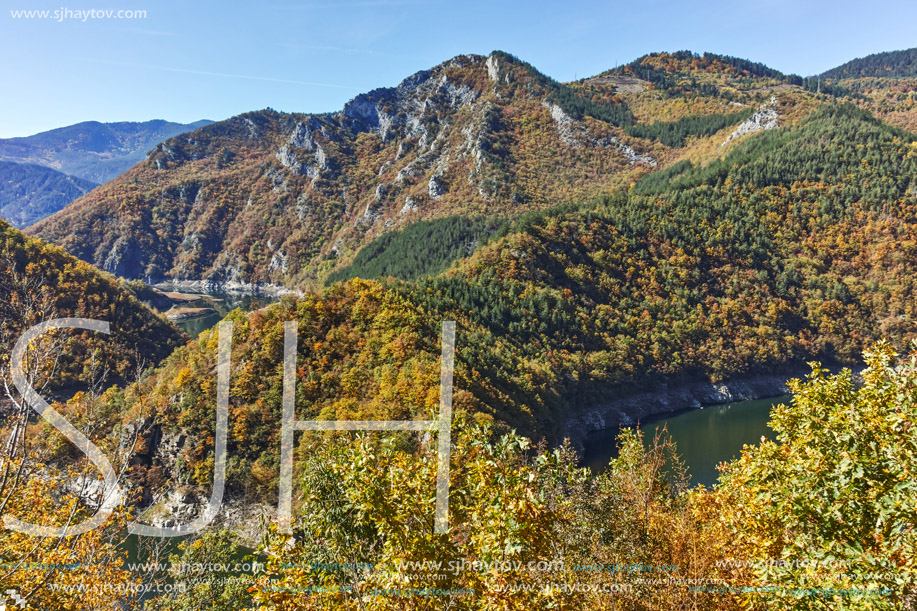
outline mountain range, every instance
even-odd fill
[[[915,137],[905,130],[915,112],[890,112],[884,97],[911,82],[906,78],[887,79],[866,90],[857,78],[812,83],[747,60],[711,54],[657,53],[576,83],[557,83],[518,58],[498,51],[486,56],[459,56],[389,87],[358,95],[339,112],[320,115],[251,112],[166,140],[135,167],[28,230],[109,272],[127,278],[185,281],[216,288],[274,285],[300,291],[353,278],[387,278],[380,287],[349,284],[347,295],[383,292],[437,318],[457,318],[477,338],[475,363],[489,363],[487,375],[467,373],[476,413],[488,413],[529,433],[558,436],[568,415],[646,379],[720,380],[755,371],[780,371],[814,357],[850,362],[868,340],[884,334],[901,341],[914,336],[908,284],[911,203],[915,196]],[[338,311],[330,327],[352,318],[346,298],[329,297]]]
[[[319,282],[351,263],[360,249],[390,231],[459,214],[505,219],[558,204],[581,201],[629,186],[647,172],[718,148],[731,132],[769,102],[773,91],[786,86],[784,77],[772,71],[760,76],[739,61],[718,56],[648,56],[640,61],[649,67],[668,60],[673,82],[660,85],[630,74],[602,76],[570,84],[557,83],[511,55],[496,51],[488,56],[461,56],[408,77],[396,87],[379,89],[355,97],[340,112],[322,115],[286,114],[268,110],[247,113],[162,142],[142,163],[29,230],[104,269],[123,277],[202,281],[213,284],[272,284],[290,287]],[[785,103],[788,120],[794,120],[799,93],[789,90]],[[485,236],[466,236],[468,243],[480,243]],[[688,105],[682,95],[696,95]]]
[[[525,62],[501,51],[485,56],[460,56],[407,78],[395,87],[378,89],[355,97],[339,112],[319,115],[279,113],[269,109],[245,114],[163,141],[136,167],[30,229],[35,235],[58,243],[86,261],[122,277],[196,282],[209,287],[272,285],[294,288],[365,273],[367,256],[392,234],[419,222],[448,224],[454,216],[487,218],[482,231],[466,226],[460,238],[433,252],[416,251],[413,256],[438,268],[484,243],[501,223],[533,210],[586,200],[633,184],[645,174],[684,160],[710,160],[725,152],[723,145],[761,128],[794,123],[823,101],[845,98],[897,126],[914,128],[913,94],[906,91],[908,79],[889,79],[866,88],[860,79],[802,79],[747,60],[712,54],[655,53],[605,73],[572,83],[558,83]],[[884,64],[906,64],[908,52],[900,52],[895,63],[886,57]]]
[[[744,59],[704,53],[653,53],[614,69],[572,83],[557,83],[526,62],[503,52],[462,56],[352,99],[337,113],[310,115],[265,109],[211,124],[160,142],[134,167],[21,232],[0,221],[0,349],[36,317],[89,315],[110,321],[122,333],[109,343],[76,336],[62,357],[66,384],[88,380],[99,353],[120,381],[136,381],[68,401],[68,414],[90,418],[95,436],[131,451],[128,475],[143,520],[161,526],[199,514],[213,489],[218,347],[215,329],[188,339],[136,298],[151,300],[153,289],[138,279],[184,282],[199,288],[285,289],[278,303],[249,312],[234,309],[229,363],[226,510],[220,514],[235,530],[256,523],[261,506],[277,506],[285,383],[285,322],[297,322],[296,420],[434,420],[440,412],[442,321],[456,321],[453,395],[455,430],[480,432],[480,442],[455,442],[477,456],[515,443],[534,465],[576,457],[567,447],[545,455],[542,450],[570,438],[577,448],[592,432],[631,427],[648,417],[701,406],[689,389],[701,384],[720,402],[752,397],[741,381],[762,375],[787,380],[816,367],[805,384],[794,384],[792,406],[774,410],[781,442],[744,449],[744,458],[726,467],[716,488],[684,494],[678,485],[664,502],[652,503],[718,530],[726,508],[737,507],[758,528],[762,509],[778,504],[799,512],[799,520],[749,544],[762,558],[795,557],[802,528],[818,530],[827,554],[856,542],[846,553],[872,569],[876,559],[912,549],[913,376],[892,366],[891,351],[906,352],[917,337],[917,79],[906,76],[907,52],[863,60],[838,76],[796,77]],[[433,447],[427,435],[327,435],[305,430],[296,437],[297,501],[303,503],[294,543],[283,548],[328,555],[328,534],[344,532],[343,549],[353,547],[354,515],[395,515],[396,527],[366,530],[369,550],[410,532],[432,532],[433,471],[410,514],[389,512],[397,493]],[[575,514],[610,478],[588,485],[571,509],[580,538],[586,525],[616,525],[630,508],[641,514],[629,535],[589,536],[569,546],[594,553],[593,540],[627,544],[622,556],[602,556],[602,567],[629,563],[653,535],[644,520],[649,495],[621,496],[616,490],[644,490],[629,482],[669,491],[664,463],[634,460],[643,443],[637,435],[608,468],[612,478],[632,474],[598,502],[607,514]],[[540,497],[548,507],[578,478],[547,477],[543,496],[506,486],[522,470],[499,459],[475,468],[494,482],[453,496],[460,511],[484,489],[506,494],[506,506]],[[452,531],[457,540],[483,533],[506,553],[508,536],[520,523]],[[860,365],[868,355],[865,394],[859,397],[849,368],[830,381],[827,367]],[[673,533],[663,548],[689,549],[669,520],[653,522],[652,533]],[[734,550],[736,538],[724,530],[695,549]],[[455,481],[465,481],[471,469],[459,451],[451,459]],[[718,495],[703,511],[684,511],[673,503]],[[354,481],[353,473],[372,464],[378,488]],[[676,566],[670,556],[640,556],[643,566]],[[311,512],[348,498],[358,511]],[[307,529],[333,513],[348,527]],[[863,516],[872,504],[894,508],[893,518]],[[789,483],[799,492],[792,502],[773,500]],[[622,608],[675,608],[668,599]],[[482,516],[507,516],[501,505],[489,503]],[[404,451],[409,460],[385,463],[388,450]],[[137,377],[139,354],[156,367]],[[328,472],[330,455],[347,467]],[[293,589],[289,601],[311,601]],[[809,512],[810,496],[825,500]]]
[[[25,227],[62,209],[70,202],[95,188],[96,184],[86,180],[65,174],[56,170],[35,164],[0,161],[0,218],[4,218],[17,227]]]
[[[917,187],[915,136],[892,123],[908,126],[914,112],[890,113],[882,101],[890,87],[907,87],[907,77],[852,93],[860,79],[840,80],[830,94],[754,62],[711,54],[657,53],[577,83],[557,83],[510,54],[495,52],[487,56],[461,56],[409,77],[397,86],[361,94],[336,113],[309,116],[257,110],[156,144],[143,162],[27,230],[122,278],[200,282],[210,287],[274,285],[301,291],[330,283],[321,310],[330,316],[324,333],[335,337],[368,298],[384,311],[392,304],[433,317],[457,319],[475,340],[464,350],[474,358],[456,370],[469,390],[469,410],[556,440],[570,415],[646,380],[721,380],[752,372],[785,370],[814,357],[849,363],[870,340],[883,335],[902,342],[916,335],[910,297],[912,213]],[[315,375],[340,376],[336,362],[355,349],[330,342],[329,371]],[[328,378],[327,397],[330,415],[341,392]],[[377,396],[367,386],[360,396]]]
[[[143,159],[147,151],[163,140],[208,124],[206,120],[185,124],[155,120],[144,122],[101,123],[93,120],[21,138],[0,139],[0,216],[12,222],[15,226],[24,227],[61,209],[73,200],[100,184],[111,180]]]

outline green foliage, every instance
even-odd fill
[[[657,121],[651,124],[637,124],[627,128],[627,133],[632,136],[656,140],[670,147],[680,147],[684,145],[687,138],[691,136],[709,136],[728,126],[735,125],[743,121],[753,114],[754,109],[747,109],[736,113],[687,116],[675,121]]]
[[[550,99],[563,109],[572,118],[581,120],[585,117],[591,117],[619,127],[626,127],[634,124],[635,118],[623,101],[616,103],[606,103],[598,102],[587,96],[586,93],[568,86],[552,82]]]
[[[111,336],[94,333],[76,333],[65,343],[52,385],[57,388],[87,384],[94,368],[109,371],[110,382],[134,379],[139,368],[156,364],[182,343],[182,335],[175,326],[153,313],[110,277],[66,253],[60,248],[26,236],[0,219],[0,354],[5,362],[17,338],[32,325],[52,318],[81,317],[107,321],[111,326]]]
[[[682,162],[640,181],[635,191],[642,194],[656,193],[668,196],[686,189],[722,187],[728,179],[731,183],[759,188],[810,182],[835,185],[836,189],[828,193],[826,198],[840,198],[843,206],[865,199],[871,206],[878,206],[906,195],[912,179],[911,168],[915,155],[904,146],[915,141],[915,135],[880,122],[867,111],[848,104],[836,104],[819,108],[796,129],[772,130],[743,142],[724,159],[713,161],[701,169]],[[850,181],[849,177],[857,175],[863,180]]]
[[[668,97],[691,96],[718,96],[723,93],[718,86],[702,75],[709,74],[725,74],[735,79],[744,79],[751,81],[758,79],[784,80],[783,74],[762,64],[739,58],[709,53],[701,55],[688,51],[680,51],[672,53],[655,53],[643,56],[625,65],[603,74],[634,76],[650,82],[654,89],[661,91]]]
[[[367,278],[392,277],[407,280],[438,274],[446,269],[455,260],[469,256],[480,246],[490,240],[506,223],[499,218],[454,216],[430,221],[421,221],[410,224],[404,229],[386,233],[361,249],[351,265],[332,272],[326,280],[327,284],[356,277]]]
[[[814,357],[854,360],[867,341],[886,333],[900,342],[915,336],[909,299],[889,300],[879,295],[914,294],[911,251],[913,207],[912,178],[917,172],[917,153],[908,134],[882,124],[851,106],[825,108],[799,127],[760,134],[737,146],[724,160],[696,169],[686,162],[643,179],[629,196],[621,194],[572,210],[540,213],[502,240],[484,248],[457,272],[423,281],[416,289],[405,285],[404,292],[444,316],[465,316],[497,337],[521,339],[518,349],[546,375],[545,389],[561,379],[577,380],[561,392],[564,397],[666,375],[720,379],[745,371],[784,367]]]
[[[471,424],[460,416],[454,424],[450,497],[450,533],[441,535],[433,532],[436,468],[435,445],[399,437],[380,438],[378,434],[353,437],[331,436],[316,439],[309,446],[301,481],[302,499],[292,538],[272,531],[261,550],[271,560],[255,594],[263,609],[444,609],[492,611],[538,609],[625,609],[666,610],[693,603],[707,609],[735,609],[733,597],[646,584],[647,573],[599,570],[594,567],[675,567],[671,573],[653,576],[683,578],[695,575],[717,575],[712,556],[696,548],[709,533],[691,511],[692,500],[683,494],[683,473],[672,457],[672,445],[657,437],[646,445],[639,433],[623,433],[620,456],[597,479],[575,466],[577,457],[568,446],[548,451],[515,434],[495,435],[491,429]],[[400,588],[435,589],[467,594],[422,596],[391,594]]]
[[[526,435],[559,441],[564,422],[578,407],[606,400],[639,384],[728,378],[749,372],[783,372],[813,358],[855,362],[864,345],[884,334],[900,344],[915,336],[917,257],[910,178],[917,173],[917,151],[906,135],[851,107],[832,105],[796,128],[773,130],[741,142],[721,161],[697,168],[686,163],[649,177],[632,191],[578,206],[564,206],[524,216],[508,231],[444,274],[411,281],[351,281],[244,316],[237,312],[232,395],[231,486],[264,499],[276,488],[276,423],[280,415],[282,330],[284,320],[300,320],[300,417],[386,419],[427,417],[436,411],[436,398],[429,393],[437,372],[439,321],[456,319],[460,333],[456,370],[457,404],[469,413],[487,414],[502,433],[511,427]],[[163,369],[161,387],[144,389],[164,425],[190,433],[183,464],[198,465],[210,455],[215,337],[207,333],[171,358]],[[184,472],[188,482],[208,483],[210,470],[205,466]],[[437,231],[465,226],[457,220],[424,226]],[[396,254],[413,241],[394,233],[402,243]]]
[[[450,519],[455,526],[451,535],[433,534],[432,494],[436,478],[435,447],[414,452],[402,450],[392,439],[380,441],[361,435],[356,441],[334,440],[314,448],[305,467],[303,503],[290,548],[287,536],[270,536],[265,552],[271,558],[265,580],[272,579],[255,596],[269,609],[312,609],[331,604],[335,609],[391,609],[407,603],[413,608],[440,608],[443,601],[451,599],[455,609],[534,608],[550,599],[560,609],[581,609],[582,598],[576,594],[559,599],[544,596],[544,587],[538,587],[550,574],[524,570],[512,571],[449,570],[450,562],[521,562],[552,557],[553,537],[569,515],[569,501],[557,495],[566,481],[574,484],[587,476],[575,468],[570,456],[557,451],[531,460],[525,454],[531,442],[514,434],[491,440],[486,431],[457,424],[452,458],[456,469],[450,499]],[[450,597],[431,596],[425,603],[416,596],[386,596],[372,592],[407,587],[466,591],[470,594]],[[405,562],[442,561],[442,569],[405,570]],[[304,597],[297,588],[313,584],[331,586],[331,592]],[[502,591],[500,587],[511,583],[536,585],[531,593]],[[414,573],[410,582],[405,582],[404,572]]]
[[[234,569],[238,565],[251,564],[251,557],[243,559],[247,551],[238,544],[233,533],[226,528],[207,530],[199,537],[179,543],[179,553],[170,555],[169,559],[170,569],[169,574],[173,594],[160,596],[144,603],[143,609],[150,611],[187,611],[201,609],[216,611],[235,611],[239,609],[254,608],[251,597],[247,591],[250,584],[251,575]]]
[[[574,118],[580,120],[588,116],[622,128],[631,125],[635,122],[635,118],[623,101],[618,101],[611,103],[604,101],[598,101],[592,96],[588,95],[589,91],[582,88],[576,88],[564,83],[560,83],[537,70],[534,66],[502,51],[495,51],[493,55],[500,60],[523,67],[537,84],[545,88],[549,93],[549,99],[563,109],[565,113]]]
[[[835,97],[844,97],[859,98],[861,96],[847,88],[834,82],[824,80],[820,77],[812,77],[804,79],[800,79],[799,85],[806,91],[814,93],[823,94]]]
[[[741,459],[729,465],[721,479],[729,523],[735,535],[737,548],[759,563],[757,572],[761,581],[787,588],[784,592],[753,597],[771,608],[822,609],[829,605],[833,609],[897,609],[917,592],[917,476],[917,354],[899,362],[889,344],[882,342],[865,354],[867,368],[862,373],[863,383],[858,385],[849,369],[831,377],[817,363],[805,381],[792,380],[793,402],[773,409],[771,424],[777,439],[746,448]],[[799,595],[807,588],[888,591],[885,595],[852,597]]]
[[[820,77],[835,79],[866,77],[912,77],[917,76],[917,47],[912,49],[878,53],[855,59],[823,73]]]

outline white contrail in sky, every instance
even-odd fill
[[[116,62],[105,60],[93,60],[97,63],[135,68],[138,68],[197,75],[260,81],[272,82],[308,86],[312,86],[353,90],[357,90],[357,87],[331,83],[327,83],[311,81],[302,81],[261,76],[208,71],[192,69],[163,66],[124,62]]]

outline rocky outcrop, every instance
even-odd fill
[[[129,236],[121,235],[114,243],[111,247],[104,260],[102,267],[105,271],[121,277],[132,278],[142,277],[143,273],[143,266],[140,260],[140,250],[135,246],[134,241]]]
[[[300,173],[302,165],[296,156],[287,145],[283,145],[278,151],[276,155],[277,158],[283,166],[295,173]]]
[[[558,135],[563,143],[569,146],[575,147],[579,147],[583,145],[582,138],[584,135],[588,137],[584,127],[578,125],[575,120],[571,117],[559,106],[544,100],[541,104],[549,110],[556,127]]]
[[[641,163],[655,168],[658,164],[652,156],[639,153],[631,147],[622,142],[614,136],[611,136],[598,142],[604,146],[612,146],[618,149],[621,154],[632,164]]]
[[[487,67],[488,76],[490,80],[495,82],[499,81],[500,71],[499,61],[493,54],[487,57],[485,64],[486,69]]]
[[[441,181],[440,175],[435,174],[431,176],[428,185],[428,190],[429,196],[433,199],[438,199],[443,196],[444,190]]]
[[[404,215],[417,209],[417,206],[412,198],[409,195],[405,200],[404,204],[399,213],[400,215]]]
[[[453,83],[444,73],[434,76],[433,70],[423,70],[403,80],[396,88],[381,88],[359,95],[345,105],[341,113],[337,117],[341,124],[357,132],[369,132],[378,134],[385,142],[397,135],[402,138],[429,138],[428,124],[437,122],[437,112],[427,112],[434,109],[456,109],[473,103],[480,93],[464,84]]]
[[[749,118],[737,127],[726,139],[721,146],[724,146],[735,139],[745,135],[759,131],[772,129],[779,126],[779,108],[778,101],[776,96],[772,96],[768,102],[760,106],[758,110]]]
[[[616,136],[609,136],[601,138],[594,137],[583,123],[572,118],[558,105],[544,100],[541,105],[549,110],[561,140],[564,144],[576,148],[586,146],[607,147],[616,148],[631,164],[642,163],[653,167],[657,166],[657,161],[651,156],[641,154],[622,142]]]
[[[285,274],[288,268],[288,257],[281,251],[277,251],[272,256],[268,269],[272,272],[279,272]]]
[[[220,285],[269,280],[276,282],[318,281],[341,252],[349,256],[385,230],[470,209],[510,217],[565,197],[563,184],[581,180],[577,198],[605,193],[612,183],[609,174],[657,166],[657,161],[612,123],[563,110],[556,95],[565,87],[508,55],[496,52],[488,56],[466,55],[411,75],[396,86],[357,95],[338,112],[323,114],[280,113],[269,109],[244,114],[165,142],[128,176],[87,195],[81,214],[66,213],[35,227],[35,234],[67,245],[87,261],[127,278],[197,280]],[[544,168],[554,163],[544,195],[531,196],[525,183]],[[553,146],[576,148],[573,155],[554,156]],[[258,249],[270,237],[277,247],[264,253]],[[130,208],[119,199],[124,192],[133,192]],[[134,240],[116,242],[127,234]],[[536,141],[548,137],[547,147]]]
[[[309,116],[305,120],[297,122],[291,132],[286,144],[282,145],[275,156],[282,165],[293,173],[304,175],[314,180],[320,177],[323,172],[332,171],[334,167],[330,159],[319,141],[315,137],[316,132],[327,141],[337,140],[334,132],[336,128],[324,122],[313,116]]]

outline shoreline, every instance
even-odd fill
[[[209,296],[223,294],[260,295],[275,297],[281,297],[289,294],[303,296],[302,292],[277,285],[257,283],[231,282],[217,282],[209,280],[165,280],[147,284],[152,287],[161,291],[180,292],[189,292]]]
[[[164,314],[166,318],[174,322],[178,322],[194,320],[215,314],[218,314],[216,309],[209,307],[205,307],[201,308],[179,308],[168,311]]]
[[[568,439],[579,454],[583,455],[587,438],[603,431],[636,425],[709,406],[721,405],[735,402],[773,398],[791,394],[785,382],[794,378],[804,378],[812,369],[806,368],[788,368],[785,373],[759,374],[740,376],[721,382],[697,382],[673,385],[661,381],[653,390],[628,394],[614,400],[594,405],[571,416],[564,422],[561,439]],[[824,366],[833,373],[847,366],[831,363]],[[852,367],[856,374],[861,367]]]

